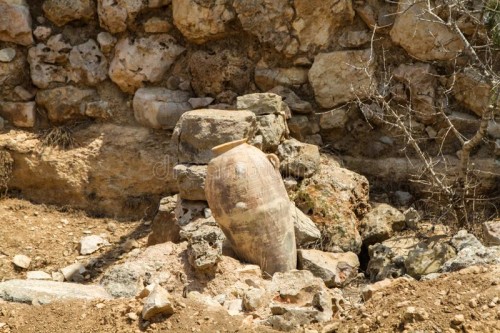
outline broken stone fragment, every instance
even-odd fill
[[[205,191],[205,181],[207,166],[205,165],[199,165],[179,164],[174,167],[174,174],[178,184],[179,188],[179,194],[180,198],[190,200],[206,200]]]
[[[159,314],[165,314],[170,315],[174,313],[173,303],[170,300],[170,295],[165,289],[158,285],[155,286],[155,287],[145,300],[142,312],[142,316],[144,320],[148,320],[155,316]]]
[[[15,126],[19,127],[28,128],[34,127],[36,119],[36,107],[35,102],[0,102],[0,116],[1,116],[10,122]]]
[[[11,42],[26,46],[33,43],[32,28],[32,22],[28,5],[24,2],[8,1],[2,1],[0,4],[0,11],[1,15],[0,24],[0,41]]]
[[[61,273],[62,273],[66,281],[71,281],[79,282],[84,279],[83,278],[82,274],[86,271],[85,265],[82,263],[77,262],[77,263],[72,264],[61,269]]]
[[[31,271],[27,272],[27,279],[30,280],[52,280],[52,276],[45,272],[41,271]]]
[[[378,204],[369,212],[368,212],[360,222],[360,226],[359,228],[361,236],[365,245],[370,245],[381,242],[392,237],[395,231],[401,231],[405,226],[406,220],[404,215],[398,209],[386,204]]]
[[[109,242],[100,236],[94,235],[89,235],[91,236],[86,236],[81,239],[80,242],[80,254],[84,255],[91,254],[95,252],[102,247],[108,245],[110,245]]]
[[[320,164],[320,155],[318,146],[305,143],[303,143],[295,139],[291,139],[283,142],[278,148],[278,155],[281,161],[280,170],[283,175],[301,178],[305,178],[310,177],[319,170]]]
[[[91,0],[74,0],[70,1],[64,0],[47,0],[43,2],[42,8],[46,17],[58,26],[62,26],[72,21],[79,20],[86,22],[88,22],[93,19],[95,11],[95,3]]]
[[[24,255],[15,255],[12,261],[13,264],[17,267],[25,269],[29,268],[31,261],[32,260],[28,257]]]

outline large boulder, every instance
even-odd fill
[[[159,82],[175,60],[185,49],[176,43],[175,39],[169,35],[165,34],[155,34],[147,37],[139,38],[133,40],[128,37],[120,39],[115,47],[115,52],[109,68],[109,75],[112,81],[116,83],[123,91],[132,94],[146,82]]]
[[[8,185],[10,189],[17,191],[25,198],[39,203],[54,204],[83,209],[95,214],[129,218],[141,218],[152,213],[160,199],[166,195],[178,191],[172,170],[176,160],[167,139],[163,133],[156,133],[141,127],[118,126],[113,124],[95,124],[74,130],[71,135],[78,145],[69,149],[61,149],[50,145],[37,135],[14,130],[0,134],[0,149],[8,150],[14,161],[14,166]]]
[[[464,44],[458,35],[452,31],[450,27],[436,15],[428,12],[428,4],[425,2],[419,2],[415,0],[400,0],[397,17],[391,30],[390,35],[393,42],[399,45],[407,51],[409,55],[417,59],[425,61],[440,60],[451,60],[457,57],[461,53],[464,48]]]
[[[86,104],[88,102],[96,99],[97,95],[96,91],[92,89],[80,89],[71,85],[52,89],[43,90],[37,91],[36,100],[37,104],[46,109],[49,120],[53,123],[59,124],[67,121],[81,118]]]
[[[191,106],[188,102],[190,97],[190,93],[178,90],[169,90],[165,88],[156,87],[150,88],[141,88],[136,91],[133,100],[134,115],[137,122],[144,126],[157,129],[173,129],[181,116],[186,111],[191,110]]]
[[[362,241],[357,228],[358,216],[363,216],[369,207],[368,200],[369,191],[368,182],[365,177],[343,168],[330,156],[322,155],[319,171],[310,178],[304,179],[296,192],[292,194],[297,207],[309,215],[318,226],[321,231],[323,240],[321,246],[323,250],[339,252],[343,251],[360,252]]]
[[[200,44],[210,40],[222,38],[230,34],[235,32],[234,28],[231,24],[236,17],[234,11],[230,5],[232,1],[226,0],[198,1],[193,0],[172,0],[172,9],[174,24],[189,41]]]
[[[58,26],[62,26],[74,20],[81,20],[85,22],[88,22],[94,18],[95,10],[95,5],[93,0],[75,0],[71,1],[63,0],[47,0],[43,2],[42,8],[46,17]]]
[[[298,268],[311,271],[315,276],[321,278],[329,288],[336,287],[342,287],[346,285],[357,276],[360,263],[357,255],[351,252],[341,253],[330,253],[312,249],[310,250],[303,250],[298,250]]]
[[[321,53],[316,56],[313,64],[309,72],[309,81],[314,91],[315,98],[319,105],[324,108],[331,108],[344,103],[358,99],[364,99],[368,97],[373,93],[376,86],[376,80],[374,75],[375,69],[371,54],[371,50],[366,50],[344,51],[340,51],[328,53]]]
[[[0,2],[0,41],[11,42],[26,46],[33,43],[32,28],[32,23],[29,8],[25,1],[13,1],[9,0]]]
[[[206,164],[212,159],[213,155],[211,149],[216,146],[224,143],[240,139],[253,137],[256,129],[256,118],[254,113],[250,111],[238,111],[205,109],[201,109],[186,112],[182,115],[174,131],[172,138],[172,142],[178,152],[179,163]]]

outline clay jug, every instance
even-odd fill
[[[218,146],[212,149],[215,156],[208,165],[205,187],[206,197],[215,219],[232,245],[233,249],[240,259],[260,266],[263,271],[270,275],[296,268],[297,257],[293,222],[291,218],[290,202],[279,171],[279,161],[275,154],[265,154],[259,149],[247,144],[245,138]]]

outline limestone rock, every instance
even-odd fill
[[[177,124],[172,139],[172,143],[177,147],[179,163],[207,164],[213,156],[211,150],[214,147],[220,144],[239,139],[252,137],[255,132],[256,124],[255,113],[248,111],[211,110],[201,109],[189,111],[183,114]],[[215,127],[217,131],[213,132]]]
[[[278,155],[281,161],[280,172],[286,176],[291,176],[301,178],[311,177],[316,172],[317,172],[320,166],[320,155],[318,146],[300,142],[299,140],[291,139],[283,142],[278,148]]]
[[[132,24],[139,13],[144,7],[142,0],[97,0],[97,8],[100,26],[104,28],[113,34],[123,32],[127,29],[127,26]]]
[[[370,245],[381,242],[392,237],[395,231],[401,231],[405,226],[405,216],[398,209],[386,204],[378,204],[369,212],[368,212],[360,222],[360,233],[365,245]]]
[[[108,53],[112,51],[115,44],[116,44],[117,40],[115,37],[108,32],[100,32],[97,36],[97,42],[99,43],[100,47],[103,52]]]
[[[31,258],[28,257],[24,255],[15,255],[12,261],[15,266],[21,268],[25,269],[29,268],[31,262]]]
[[[241,299],[235,299],[233,300],[229,300],[224,302],[224,306],[226,309],[229,315],[234,316],[240,315],[243,310],[243,300]]]
[[[312,250],[303,250],[298,250],[298,268],[311,271],[316,276],[321,278],[329,288],[336,287],[343,287],[349,283],[353,279],[357,276],[359,267],[359,260],[356,254],[351,252],[341,253],[330,253],[312,249]]]
[[[178,242],[180,239],[179,233],[180,229],[176,221],[175,214],[175,210],[178,200],[177,195],[173,196],[162,198],[159,205],[158,211],[153,220],[151,234],[149,235],[147,245],[149,246],[161,243],[170,242]]]
[[[148,320],[155,316],[159,314],[166,314],[170,315],[175,312],[173,306],[172,302],[170,300],[170,295],[165,289],[158,285],[157,284],[153,290],[145,300],[142,312],[142,316],[144,320]]]
[[[428,125],[436,122],[438,114],[435,108],[435,89],[437,85],[436,72],[430,64],[418,63],[409,65],[403,64],[394,70],[394,78],[404,83],[410,92],[410,98],[416,119],[422,123]]]
[[[41,41],[45,41],[49,38],[52,33],[52,29],[50,27],[42,26],[37,26],[33,32],[33,34],[37,40]]]
[[[319,125],[322,130],[339,130],[344,129],[348,121],[347,111],[343,108],[336,109],[319,114]]]
[[[342,47],[347,48],[360,47],[370,42],[372,37],[372,33],[368,31],[364,30],[359,30],[361,31],[346,31],[341,37],[339,41],[339,43]]]
[[[312,106],[309,102],[301,100],[291,89],[281,86],[277,86],[267,92],[273,93],[281,96],[284,102],[288,105],[289,109],[295,113],[304,114],[308,114],[313,112]]]
[[[277,293],[281,299],[286,300],[297,305],[301,306],[311,302],[311,304],[315,293],[322,291],[326,291],[326,287],[323,281],[319,278],[315,277],[310,271],[304,270],[293,270],[288,272],[278,272],[273,275],[269,291],[273,293]]]
[[[108,102],[104,101],[95,101],[91,102],[87,102],[85,106],[85,110],[84,114],[89,117],[99,119],[109,119],[112,115],[110,105]]]
[[[328,48],[336,31],[352,22],[355,13],[352,7],[352,2],[348,0],[295,0],[294,4],[296,15],[292,25],[298,38],[300,51],[306,52],[311,50],[315,51]]]
[[[173,37],[166,34],[157,34],[146,37],[140,38],[133,40],[127,37],[119,40],[115,47],[115,52],[109,68],[109,75],[112,81],[116,83],[124,92],[133,93],[146,82],[157,82],[161,80],[176,58],[184,51],[183,47],[178,45]]]
[[[307,213],[320,229],[324,240],[321,250],[339,252],[339,250],[359,253],[361,246],[361,238],[357,229],[357,217],[366,213],[368,205],[368,182],[365,177],[343,168],[331,157],[322,156],[319,170],[310,178],[306,178],[301,184],[297,192],[293,194],[294,200],[298,208]]]
[[[371,54],[371,50],[360,50],[358,51],[340,51],[328,53],[321,53],[316,56],[313,64],[309,72],[309,81],[314,91],[315,98],[319,105],[324,108],[331,108],[343,103],[358,99],[365,99],[371,95],[376,84],[374,76],[374,65],[370,58]]]
[[[450,60],[455,58],[464,48],[463,41],[443,22],[434,22],[440,18],[427,12],[427,3],[414,1],[400,0],[398,10],[398,14],[390,33],[391,38],[394,43],[398,44],[406,50],[410,56],[424,61],[441,60]]]
[[[439,240],[439,238],[436,238],[421,242],[414,249],[409,251],[408,256],[405,261],[406,272],[411,276],[415,278],[419,278],[424,275],[438,272],[442,265],[447,261],[455,257],[456,253],[454,248],[447,243]]]
[[[283,51],[287,54],[292,55],[298,52],[298,43],[292,39],[291,34],[292,29],[291,25],[294,14],[294,10],[288,0],[261,0],[257,1],[235,0],[232,5],[236,11],[239,20],[244,30],[258,37],[261,43],[268,43],[273,46],[279,51]]]
[[[307,83],[307,69],[300,67],[276,68],[269,68],[265,67],[261,68],[257,67],[255,70],[255,82],[258,87],[263,91],[267,91],[277,86],[291,87],[295,86],[299,86]]]
[[[72,48],[71,46],[62,40],[62,35],[58,34],[49,38],[46,43],[40,43],[35,46],[30,48],[28,52],[28,61],[30,65],[30,73],[33,83],[39,88],[47,88],[55,83],[65,83],[67,80],[68,74],[65,66],[68,60],[69,53]]]
[[[285,114],[287,106],[283,101],[281,96],[271,93],[257,93],[253,94],[249,94],[237,97],[237,108],[241,110],[248,110],[253,112],[257,115],[280,114]]]
[[[90,236],[85,236],[81,238],[80,243],[80,249],[79,247],[80,254],[85,255],[94,253],[102,247],[108,245],[110,245],[109,242],[100,236],[96,235],[88,235]]]
[[[34,127],[36,119],[36,107],[35,102],[0,102],[0,116],[6,119],[10,122],[15,126],[19,127],[28,128]]]
[[[88,85],[96,85],[107,78],[108,64],[106,58],[100,50],[98,45],[93,39],[89,39],[87,42],[73,47],[69,54],[69,61],[70,69],[68,73],[68,78],[77,83],[81,82]]]
[[[257,116],[257,127],[256,138],[259,137],[261,142],[260,143],[260,149],[265,152],[275,152],[277,147],[284,139],[288,131],[286,123],[284,114],[268,114],[266,115]],[[256,140],[252,141],[253,144]]]
[[[80,89],[70,85],[57,88],[37,91],[36,100],[38,105],[46,109],[49,120],[54,123],[58,124],[63,123],[69,120],[81,118],[84,111],[86,102],[90,101],[97,98],[96,91],[91,89]]]
[[[15,58],[16,54],[16,50],[12,48],[5,48],[0,50],[0,62],[10,62]]]
[[[388,278],[374,283],[373,284],[369,284],[363,287],[362,292],[363,300],[366,302],[370,299],[374,297],[377,293],[379,293],[385,289],[403,280],[407,280],[407,279],[403,277],[398,277],[400,278],[392,279]]]
[[[31,271],[27,272],[27,279],[30,280],[52,280],[52,276],[45,272],[41,271]]]
[[[145,32],[152,33],[168,33],[172,29],[172,25],[168,20],[160,18],[161,17],[153,17],[149,19],[144,23],[144,28]]]
[[[198,98],[190,98],[188,101],[189,103],[193,109],[198,109],[208,107],[214,100],[214,98],[210,97],[202,97]]]
[[[409,252],[415,248],[419,242],[418,238],[411,236],[404,236],[400,237],[393,237],[381,243],[369,246],[368,248],[370,260],[367,269],[367,273],[371,281],[380,281],[389,278],[396,278],[402,276],[406,273],[405,260]]]
[[[483,235],[486,245],[491,246],[496,246],[500,245],[500,220],[488,221],[483,223]]]
[[[134,114],[135,118],[141,125],[157,129],[173,129],[181,116],[186,111],[191,110],[191,106],[188,102],[190,93],[178,90],[175,91],[157,87],[152,88],[141,88],[136,91],[133,101]]]
[[[214,0],[202,2],[193,0],[172,0],[172,8],[174,24],[189,41],[200,44],[214,39],[218,39],[226,36],[234,31],[231,25],[236,16],[230,5],[231,2],[227,0]]]
[[[83,300],[106,299],[111,299],[110,295],[102,287],[94,285],[86,285],[70,283],[39,280],[11,280],[0,283],[0,298],[12,302],[31,303],[36,300],[39,304],[46,304],[60,300]]]
[[[176,162],[175,153],[163,133],[157,133],[143,127],[119,125],[108,123],[94,123],[87,126],[74,129],[71,134],[78,145],[72,149],[39,149],[43,145],[42,138],[14,129],[6,133],[0,133],[0,147],[8,150],[14,160],[15,166],[10,178],[9,188],[15,189],[27,199],[46,204],[59,204],[85,210],[97,215],[144,219],[144,213],[152,214],[155,206],[166,193],[174,193],[178,191],[172,170]],[[61,102],[56,100],[50,103]],[[21,140],[15,138],[26,138]]]
[[[485,82],[477,71],[471,68],[466,68],[464,72],[455,74],[453,78],[450,79],[450,84],[452,84],[452,90],[455,98],[462,104],[477,115],[482,116],[483,112],[487,109],[490,103],[491,90],[491,86]]]
[[[81,282],[83,279],[83,273],[85,273],[86,269],[85,265],[83,263],[77,262],[75,263],[62,268],[60,270],[65,280],[70,281]]]
[[[290,206],[292,211],[291,215],[294,223],[294,229],[295,233],[296,243],[298,247],[307,245],[319,240],[321,236],[321,232],[310,218],[299,209],[292,203]]]
[[[24,4],[10,1],[2,1],[0,4],[0,13],[2,13],[0,20],[0,41],[11,42],[26,46],[33,43],[32,28],[31,29],[32,24],[30,12],[28,6]]]
[[[135,297],[143,290],[143,278],[146,272],[146,269],[142,263],[134,262],[125,262],[125,263],[111,267],[103,276],[100,282],[100,284],[108,293],[114,297]]]
[[[62,26],[74,20],[80,20],[88,22],[94,18],[95,8],[94,2],[90,0],[75,0],[71,1],[63,0],[46,0],[43,4],[42,8],[46,17],[58,26]]]
[[[251,289],[247,290],[243,296],[242,303],[243,301],[243,308],[247,311],[255,311],[259,308],[263,306],[265,301],[266,291],[260,288],[249,288]]]
[[[320,129],[318,124],[316,120],[313,116],[309,117],[304,115],[293,115],[287,122],[287,123],[291,136],[300,141],[306,141],[306,138],[312,135],[319,133]]]
[[[207,167],[206,165],[195,165],[179,164],[174,167],[175,178],[176,177],[179,189],[179,194],[180,198],[190,200],[201,200],[206,201],[205,190],[205,179],[206,175]]]
[[[461,230],[455,234],[451,240],[451,243],[457,251],[461,251],[461,250],[469,247],[474,248],[479,248],[483,246],[481,242],[472,234],[469,233],[465,230]]]
[[[253,71],[253,64],[249,59],[227,49],[223,49],[216,52],[210,52],[201,50],[193,52],[188,61],[189,70],[192,77],[191,85],[197,96],[208,96],[215,97],[227,91],[231,91],[239,95],[244,94],[250,84],[251,78]],[[218,97],[219,102],[226,103],[219,98]]]

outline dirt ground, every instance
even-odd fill
[[[474,267],[458,272],[444,275],[435,280],[419,282],[399,279],[377,293],[363,305],[356,296],[357,286],[352,286],[347,294],[352,295],[330,323],[301,328],[298,332],[410,332],[500,332],[500,266],[484,267]],[[85,278],[84,283],[97,281],[107,267],[122,262],[125,254],[135,247],[145,247],[151,221],[132,221],[122,222],[111,219],[95,219],[77,211],[63,211],[17,199],[2,199],[0,203],[0,280],[26,277],[26,272],[15,269],[11,262],[14,255],[23,253],[33,259],[29,270],[41,270],[50,273],[81,259],[78,252],[78,240],[86,234],[105,234],[111,245],[85,258],[94,260],[98,262]],[[223,332],[273,332],[270,328],[253,325],[251,316],[229,316],[223,309],[215,310],[181,297],[175,297],[174,302],[176,313],[169,317],[158,317],[150,322],[145,322],[139,317],[142,306],[141,300],[120,299],[108,301],[73,301],[57,302],[46,305],[32,305],[0,302],[0,333],[13,332]]]

